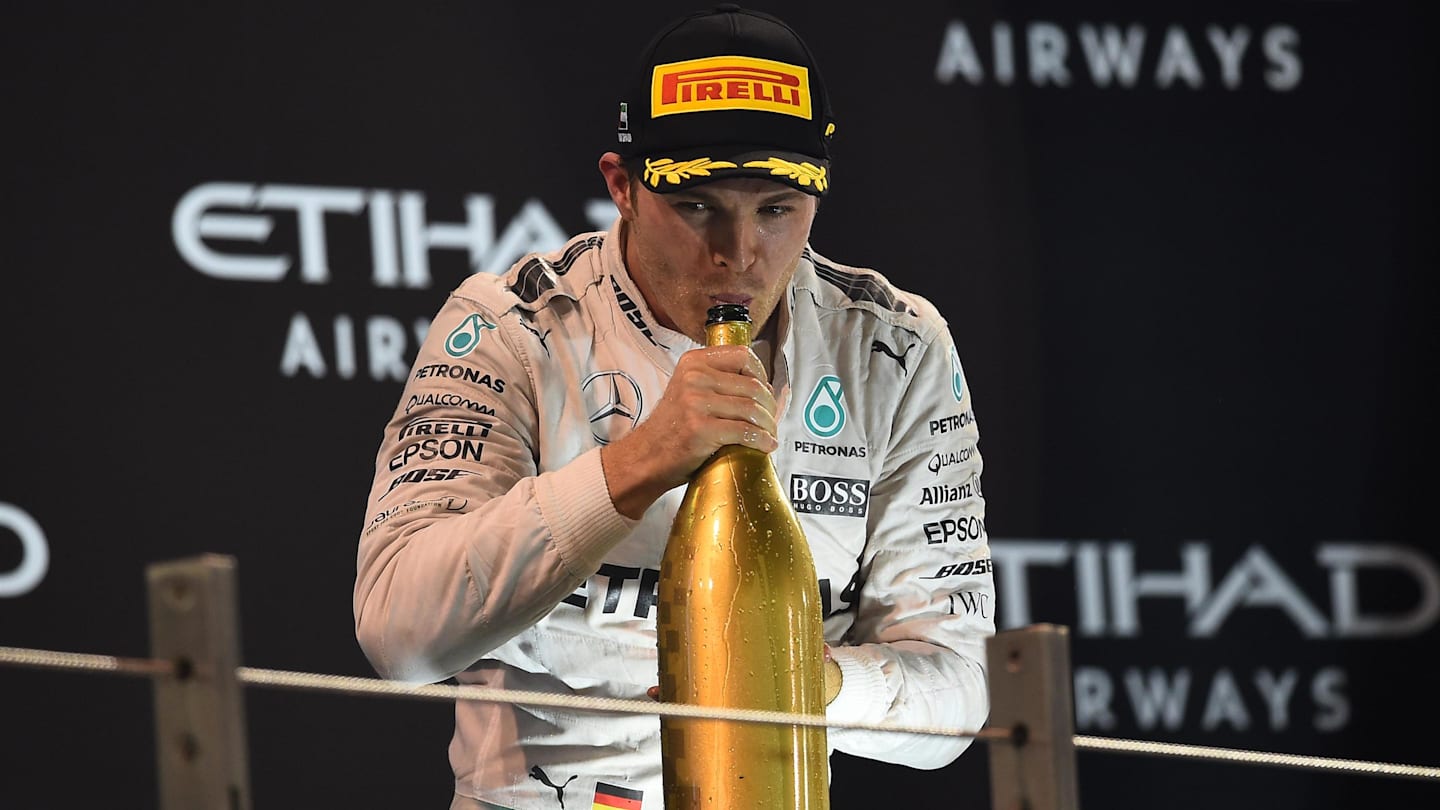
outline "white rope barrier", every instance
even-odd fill
[[[644,714],[677,717],[838,728],[949,737],[993,739],[1010,737],[1007,729],[964,730],[935,727],[829,721],[822,715],[747,709],[734,709],[640,700],[594,697],[454,684],[417,684],[391,680],[246,667],[236,667],[236,679],[245,685],[368,696],[411,698],[446,701],[469,700],[598,712]],[[40,668],[145,675],[174,675],[177,668],[173,662],[151,659],[119,659],[113,657],[0,646],[0,663]]]
[[[49,669],[72,670],[143,676],[169,676],[175,674],[175,665],[171,661],[152,659],[121,658],[112,656],[51,651],[45,650],[0,646],[0,664],[7,664]]]
[[[599,712],[642,714],[744,722],[784,724],[979,739],[988,741],[1007,740],[1013,736],[1008,728],[989,728],[973,731],[945,728],[831,721],[820,715],[662,703],[658,701],[592,697],[454,684],[415,684],[390,680],[246,667],[235,669],[238,681],[251,686],[357,695],[450,701],[470,700]],[[1436,767],[1088,736],[1074,735],[1075,749],[1226,762],[1232,763],[1433,780],[1440,780],[1440,767]],[[0,646],[0,664],[156,677],[173,677],[185,668],[167,660],[128,658]]]
[[[1440,767],[1434,767],[1245,750],[1076,735],[1074,741],[1075,749],[1150,755],[1302,769],[1357,772],[1370,775],[1403,777],[1440,780]]]
[[[969,731],[948,728],[827,721],[823,715],[701,706],[653,701],[604,698],[454,684],[413,684],[389,680],[240,667],[236,675],[241,682],[249,685],[374,696],[403,697],[449,701],[468,700],[612,713],[650,714],[663,716],[852,729],[937,736],[986,738],[1009,737],[1008,731],[997,729]]]

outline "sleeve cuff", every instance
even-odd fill
[[[850,646],[831,647],[831,656],[840,667],[842,675],[841,689],[835,699],[827,706],[826,713],[827,720],[840,722],[877,723],[884,718],[889,707],[889,696],[885,677],[880,661],[865,652],[863,648]]]
[[[538,476],[535,483],[536,499],[542,515],[550,528],[557,550],[567,567],[580,578],[588,577],[597,570],[607,552],[639,523],[617,512],[610,498],[601,463],[599,447],[586,452],[569,464]]]

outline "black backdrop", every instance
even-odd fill
[[[1433,387],[1435,332],[1421,280],[1434,269],[1435,30],[1421,3],[1275,2],[1182,6],[1089,0],[1085,2],[905,2],[839,11],[833,3],[765,2],[808,36],[832,88],[838,120],[834,190],[822,208],[813,243],[836,260],[876,267],[948,314],[977,399],[1002,627],[1043,620],[1072,627],[1078,733],[1426,764],[1440,763],[1429,656],[1440,639],[1440,555],[1428,518],[1436,434],[1425,394]],[[244,660],[252,666],[371,676],[353,637],[349,592],[373,453],[423,326],[452,285],[612,217],[594,161],[613,138],[613,86],[646,33],[682,7],[669,3],[581,4],[195,2],[127,7],[72,2],[8,6],[0,33],[5,104],[0,396],[0,644],[124,655],[146,651],[144,565],[210,551],[239,559]],[[445,807],[450,709],[437,704],[247,690],[255,807]],[[0,807],[153,807],[156,800],[148,683],[0,668]],[[1440,788],[1420,782],[1080,752],[1081,802],[1088,807],[1434,805]],[[978,745],[947,769],[928,773],[836,755],[834,805],[989,806],[986,751]]]

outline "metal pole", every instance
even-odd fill
[[[235,671],[241,660],[234,557],[208,554],[198,557],[153,564],[146,569],[152,658],[174,661],[175,676],[154,678],[157,760],[161,810],[251,810],[243,692]]]
[[[1011,738],[990,744],[989,754],[993,810],[1079,810],[1074,749],[1072,683],[1067,628],[1059,625],[1038,624],[998,633],[986,641],[991,709],[988,725],[1012,730]]]

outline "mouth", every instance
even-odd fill
[[[709,296],[714,304],[738,304],[748,306],[752,303],[753,297],[748,295],[725,293]]]

